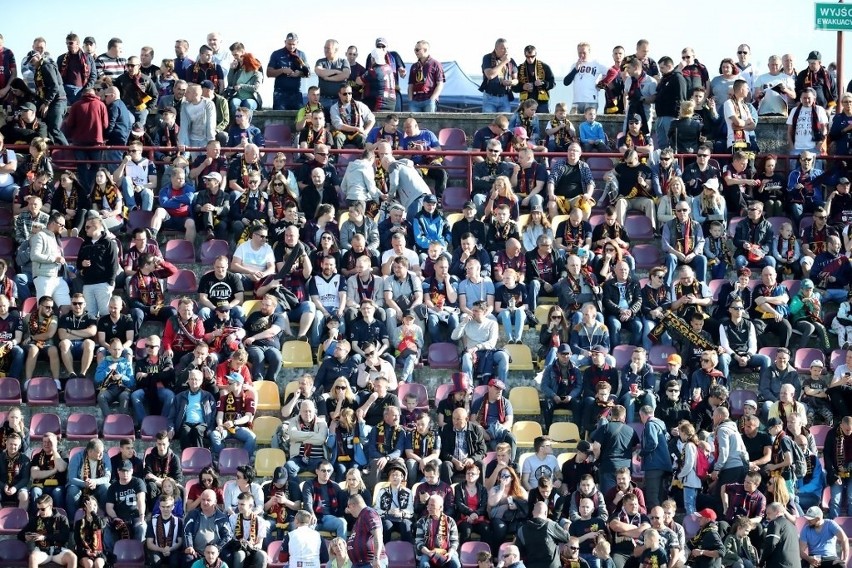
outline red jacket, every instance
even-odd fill
[[[75,145],[104,145],[104,133],[108,125],[108,114],[106,106],[94,92],[87,92],[76,102],[71,106],[63,126],[63,130],[69,140]]]

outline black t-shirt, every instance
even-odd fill
[[[568,530],[569,536],[578,537],[578,538],[590,533],[608,529],[606,523],[601,517],[593,517],[589,519],[577,519],[571,522]],[[583,541],[579,545],[581,554],[591,554],[595,545],[595,539],[591,538]],[[570,499],[570,495],[565,498]]]
[[[98,321],[86,312],[80,317],[75,317],[70,311],[67,314],[60,316],[58,323],[58,328],[61,329],[72,330],[76,331],[84,329],[94,325],[97,326]]]
[[[4,319],[0,317],[0,341],[9,341],[15,338],[15,332],[20,330],[23,335],[23,321],[16,311],[15,313],[11,313]]]
[[[599,462],[601,471],[612,472],[622,467],[630,467],[633,448],[640,443],[636,432],[629,426],[622,422],[611,422],[595,430],[592,435],[592,441],[600,443],[601,449]]]
[[[127,485],[122,485],[117,482],[112,484],[109,488],[106,502],[114,505],[116,516],[126,521],[132,521],[140,518],[140,512],[138,507],[137,498],[138,493],[145,493],[146,489],[144,481],[137,477],[132,477],[130,481]]]
[[[248,318],[244,327],[246,331],[246,336],[251,337],[274,326],[278,326],[282,330],[288,329],[289,325],[282,313],[276,313],[270,316],[265,316],[259,311],[254,311]],[[280,349],[280,338],[282,334],[279,333],[270,338],[254,341],[252,345],[260,347],[272,347],[276,349]]]
[[[221,301],[231,302],[236,294],[244,291],[242,281],[234,272],[227,271],[225,277],[221,280],[217,279],[214,273],[210,272],[203,275],[200,281],[198,291],[200,295],[202,293],[207,294],[208,298],[214,305]]]
[[[349,341],[358,345],[363,351],[363,344],[366,342],[382,342],[386,339],[388,339],[387,326],[384,322],[380,322],[376,320],[369,324],[362,319],[358,319],[353,321],[347,334]]]
[[[764,456],[764,448],[772,445],[772,440],[768,433],[764,432],[758,432],[753,439],[745,435],[741,435],[749,457],[749,461],[755,461]]]
[[[97,322],[97,333],[104,332],[105,336],[105,342],[108,344],[114,338],[119,338],[123,344],[126,340],[126,331],[134,332],[135,338],[135,327],[132,318],[126,314],[121,314],[117,322],[113,322],[109,315],[102,316]]]

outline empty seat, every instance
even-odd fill
[[[286,455],[284,451],[276,448],[262,448],[257,451],[255,455],[255,469],[258,477],[271,477],[276,467],[283,465],[286,461]]]
[[[448,127],[444,127],[438,133],[438,138],[440,146],[445,150],[467,150],[466,134],[464,130],[460,128]]]
[[[653,345],[648,355],[648,363],[656,373],[660,373],[665,372],[668,368],[668,357],[674,354],[677,354],[677,350],[673,346],[661,345]]]
[[[169,427],[168,420],[166,417],[158,415],[151,415],[145,417],[141,423],[140,436],[143,441],[154,441],[158,433],[162,431],[167,431]]]
[[[625,220],[625,229],[630,237],[634,239],[648,240],[654,238],[654,229],[650,218],[644,215],[638,215],[636,216],[628,216]]]
[[[22,316],[26,316],[30,314],[35,308],[37,304],[37,298],[32,296],[25,299],[21,307]]]
[[[464,205],[470,198],[470,191],[467,187],[455,186],[449,186],[443,191],[442,199],[443,209],[446,211],[461,211]]]
[[[313,356],[310,344],[304,341],[292,340],[285,342],[282,346],[282,366],[285,368],[313,368]]]
[[[196,293],[198,288],[196,275],[192,270],[180,269],[177,273],[167,278],[167,284],[168,292],[175,294],[191,294]]]
[[[7,377],[2,377],[0,380],[0,405],[7,406],[18,405],[22,404],[21,384],[17,378]]]
[[[122,539],[115,542],[113,552],[116,558],[115,565],[124,568],[144,568],[145,564],[145,554],[142,542],[137,540],[129,539]]]
[[[117,413],[107,415],[104,420],[103,427],[103,437],[105,440],[118,441],[124,438],[135,439],[135,430],[133,420],[129,415]]]
[[[272,381],[256,381],[254,385],[257,395],[257,399],[256,406],[258,411],[273,411],[277,412],[281,407],[280,395],[279,388],[276,382]]]
[[[636,267],[639,269],[649,270],[661,263],[661,253],[658,245],[654,244],[640,244],[631,247],[631,254],[635,261]]]
[[[83,241],[81,237],[65,237],[61,239],[62,253],[66,261],[72,262],[76,261],[81,245],[82,247]]]
[[[59,415],[52,413],[34,413],[30,422],[30,439],[39,440],[47,433],[53,433],[61,438],[61,421]]]
[[[94,383],[91,379],[85,378],[73,378],[66,381],[65,388],[65,404],[72,407],[89,406],[94,406],[96,403],[96,395]]]
[[[532,357],[532,353],[529,346],[525,344],[508,344],[504,346],[504,350],[508,353],[510,359],[508,367],[510,371],[533,371],[534,367]]]
[[[825,354],[821,349],[811,348],[800,348],[796,350],[793,365],[797,372],[805,374],[809,373],[810,363],[816,360],[825,363]]]
[[[242,448],[225,448],[220,452],[219,463],[219,473],[223,476],[235,476],[237,472],[237,467],[249,464],[249,456],[247,451]]]
[[[204,467],[210,466],[213,462],[210,450],[203,448],[192,447],[183,449],[181,455],[181,467],[185,475],[197,476]]]
[[[744,414],[744,403],[748,400],[757,400],[757,396],[755,392],[751,390],[739,389],[732,389],[729,394],[729,403],[731,414],[731,416],[738,418]]]
[[[15,539],[0,540],[0,558],[2,558],[5,566],[16,568],[27,568],[29,565],[29,550],[26,543]]]
[[[267,124],[264,129],[264,134],[265,146],[270,148],[293,147],[293,137],[290,126],[287,124]]]
[[[518,386],[511,389],[508,397],[513,409],[514,415],[528,415],[537,416],[541,415],[541,409],[539,397],[539,392],[536,388],[529,386]]]
[[[554,422],[547,433],[553,440],[553,448],[575,450],[581,438],[579,430],[577,425],[571,422]]]
[[[460,562],[463,568],[478,568],[478,562],[477,558],[480,552],[490,552],[490,547],[487,543],[480,541],[467,541],[461,545],[459,552]]]
[[[416,565],[414,550],[414,546],[411,542],[403,541],[390,541],[385,544],[385,549],[388,559],[388,568],[410,568]]]
[[[98,436],[98,427],[96,417],[92,414],[77,412],[69,415],[66,425],[66,439],[73,441],[87,441]]]
[[[460,363],[457,344],[453,343],[440,342],[438,343],[432,343],[429,347],[427,358],[429,367],[433,369],[445,369],[458,370]]]
[[[825,441],[828,433],[831,429],[831,427],[824,425],[811,425],[809,428],[811,434],[813,435],[816,447],[821,452],[825,444]]]
[[[523,447],[532,447],[534,442],[535,438],[543,435],[541,424],[539,422],[522,420],[514,422],[511,430],[516,440],[517,445]]]
[[[191,264],[195,262],[195,249],[194,244],[185,239],[173,239],[165,242],[164,255],[165,260],[177,264]]]
[[[150,228],[153,215],[153,211],[144,211],[139,209],[129,211],[127,227],[130,234],[137,228]]]
[[[0,509],[0,535],[16,535],[28,522],[28,512],[17,507],[4,507]]]
[[[611,354],[616,362],[616,368],[620,370],[626,365],[630,363],[633,351],[637,348],[632,345],[623,345],[617,345],[612,349]]]
[[[273,416],[259,416],[253,420],[252,429],[256,437],[257,444],[270,446],[272,438],[282,423],[280,418]]]
[[[26,390],[27,392],[27,402],[29,406],[57,406],[59,403],[59,393],[54,379],[47,377],[33,377],[27,384]]]
[[[212,265],[217,257],[223,255],[230,256],[230,246],[227,241],[218,239],[212,239],[212,240],[201,243],[199,252],[202,265]]]

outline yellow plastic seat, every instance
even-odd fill
[[[571,422],[556,422],[551,425],[548,435],[553,439],[553,448],[575,450],[580,440],[580,433],[577,425]]]
[[[258,411],[278,411],[281,407],[280,395],[278,385],[273,381],[256,381],[253,384],[257,394],[257,402],[256,407]]]
[[[280,418],[273,416],[259,416],[253,420],[252,430],[255,434],[257,444],[266,446],[270,445],[273,437],[282,423]]]
[[[285,404],[288,401],[292,394],[293,394],[298,390],[299,386],[299,381],[295,380],[287,383],[285,387],[284,400]]]
[[[530,217],[530,214],[523,214],[521,215],[520,215],[517,221],[517,225],[520,231],[522,231],[529,221]]]
[[[342,227],[342,226],[349,218],[349,214],[348,210],[344,210],[339,213],[338,220],[338,227]]]
[[[253,299],[251,300],[244,300],[242,306],[241,306],[244,312],[246,317],[247,317],[253,312],[260,308],[260,300]]]
[[[522,344],[506,344],[503,349],[508,353],[510,360],[508,369],[511,371],[533,371],[534,369],[532,353],[528,345]]]
[[[285,464],[287,460],[285,452],[282,450],[274,448],[262,448],[256,452],[255,459],[255,469],[258,477],[271,477],[277,467]]]
[[[520,415],[541,416],[541,408],[538,391],[535,387],[527,386],[519,386],[511,389],[509,393],[509,400],[513,408],[514,415]],[[512,347],[518,347],[517,345]]]
[[[284,343],[281,348],[282,356],[282,367],[287,368],[310,368],[314,367],[313,360],[310,343],[304,341],[292,340]]]
[[[372,497],[373,501],[369,506],[373,507],[372,506],[377,503],[378,499],[379,491],[380,491],[391,484],[386,481],[381,481],[376,484],[374,488]]]
[[[535,438],[539,437],[543,435],[541,424],[539,422],[531,421],[516,421],[512,427],[512,433],[516,439],[517,446],[522,447],[533,447]]]
[[[519,479],[522,475],[523,467],[525,460],[536,454],[533,452],[525,452],[519,456],[518,461],[518,465],[517,472]]]
[[[451,229],[453,224],[463,219],[464,217],[463,213],[450,213],[445,216],[446,222]]]
[[[548,314],[552,306],[550,305],[538,305],[534,313],[535,317],[541,324],[545,324],[550,322],[547,321]]]
[[[563,221],[567,221],[570,216],[565,214],[557,215],[551,219],[551,227],[555,236],[557,230],[559,226]]]
[[[561,469],[564,464],[568,461],[576,456],[576,452],[563,452],[557,455],[557,462],[560,468]]]

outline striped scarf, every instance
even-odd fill
[[[168,534],[166,534],[165,527],[166,520],[159,514],[156,526],[155,542],[158,547],[171,547],[174,543],[174,539],[175,527],[177,523],[175,517],[168,518],[169,526]]]
[[[237,541],[246,540],[252,545],[258,544],[257,543],[259,520],[255,514],[251,514],[247,517],[245,517],[240,513],[237,518],[234,533],[234,537]],[[249,521],[249,530],[248,539],[245,538],[244,529],[244,522]]]
[[[139,300],[145,305],[151,307],[155,306],[160,307],[164,306],[165,300],[164,295],[160,281],[152,274],[145,276],[140,269],[136,275],[136,283],[139,294]]]
[[[534,75],[528,78],[528,70],[529,64],[525,63],[519,66],[518,73],[518,81],[521,86],[527,83],[533,83],[537,80],[545,82],[545,74],[543,64],[536,58],[534,65]],[[534,86],[533,91],[537,93],[537,101],[549,101],[549,95],[547,91],[543,89],[539,89]],[[523,102],[530,96],[531,92],[523,90],[520,95],[520,101]]]
[[[491,403],[486,395],[483,399],[482,404],[477,415],[479,423],[484,427],[487,427],[486,422],[488,414],[488,408]],[[498,422],[502,424],[506,418],[505,400],[502,395],[493,403],[497,405],[498,411]]]

